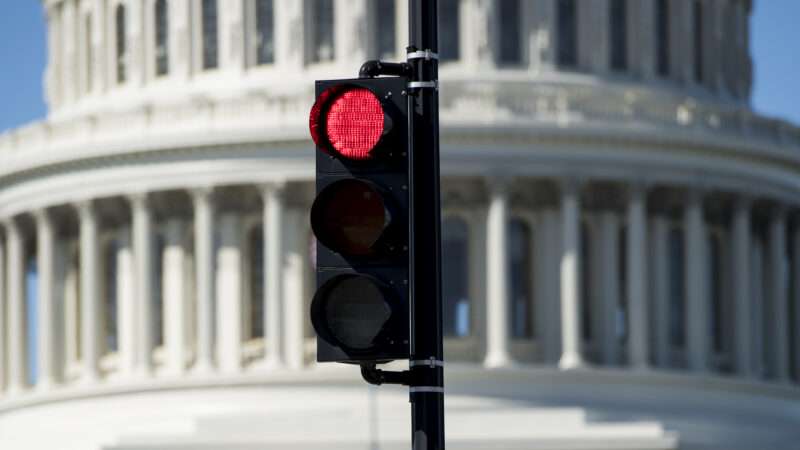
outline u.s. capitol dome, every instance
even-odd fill
[[[448,447],[459,449],[789,449],[797,446],[800,423],[800,128],[755,114],[750,107],[752,64],[749,52],[750,0],[440,0],[443,252]],[[407,393],[399,388],[368,389],[353,367],[316,364],[307,306],[314,290],[313,245],[307,215],[314,193],[314,152],[306,127],[315,79],[354,77],[366,59],[403,60],[408,27],[405,1],[385,0],[44,0],[49,46],[44,82],[49,111],[46,119],[0,135],[0,442],[2,449],[116,450],[209,449],[390,449],[407,447],[410,427]]]

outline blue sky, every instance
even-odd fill
[[[5,130],[45,116],[46,110],[43,97],[42,77],[46,59],[46,42],[43,11],[39,0],[3,0],[3,11],[0,15],[0,96],[0,130]],[[755,62],[755,84],[753,92],[753,107],[761,113],[788,119],[800,125],[800,83],[797,78],[800,73],[800,53],[797,48],[800,38],[800,0],[754,0],[755,7],[752,19],[752,52]]]

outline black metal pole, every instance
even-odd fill
[[[409,32],[408,63],[412,69],[409,79],[410,190],[411,212],[410,222],[411,240],[410,269],[412,273],[410,291],[411,338],[410,345],[410,398],[412,410],[412,450],[441,450],[445,449],[444,428],[444,396],[442,326],[439,164],[438,67],[438,0],[409,0]]]

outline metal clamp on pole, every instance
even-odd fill
[[[413,81],[408,83],[408,89],[434,89],[438,91],[439,87],[438,81]]]
[[[437,60],[439,59],[439,54],[428,49],[424,50],[418,51],[411,51],[407,53],[407,59],[410,60],[414,59]]]

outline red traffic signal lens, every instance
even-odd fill
[[[392,316],[392,308],[380,286],[370,277],[362,275],[341,275],[333,278],[323,285],[313,300],[312,309],[312,324],[319,335],[334,339],[333,343],[346,349],[360,351],[367,350],[374,346],[378,337]]]
[[[322,93],[312,109],[310,119],[310,129],[312,137],[318,145],[351,160],[365,160],[372,157],[371,152],[376,146],[384,132],[385,126],[383,106],[378,98],[369,89],[357,87],[343,88],[337,86]]]
[[[345,179],[330,184],[319,193],[311,209],[311,224],[314,234],[321,243],[333,251],[348,256],[365,256],[372,253],[376,244],[390,223],[391,218],[382,195],[371,183],[357,179]]]

